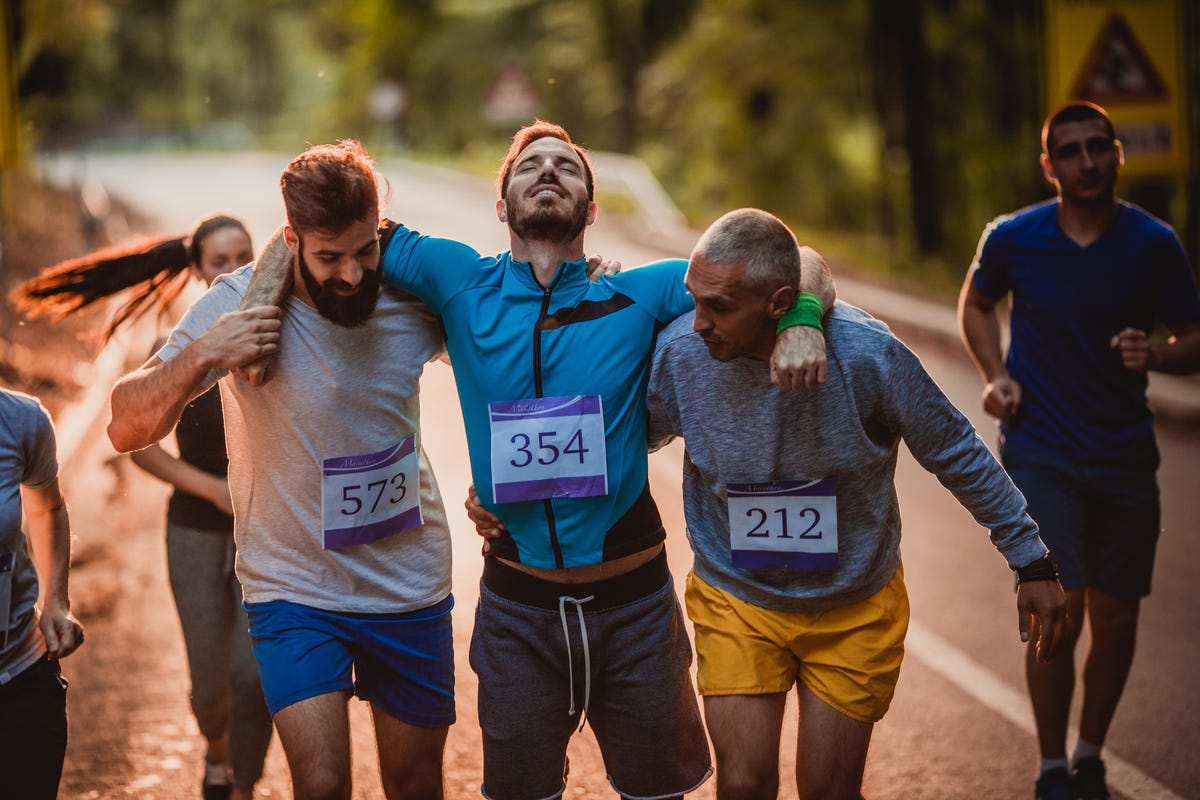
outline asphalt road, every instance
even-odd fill
[[[897,476],[905,528],[903,554],[914,615],[905,664],[892,711],[876,728],[866,774],[866,796],[873,798],[1001,798],[1029,796],[1037,761],[1025,693],[1010,573],[980,527],[905,453]],[[111,453],[100,423],[87,430],[62,481],[72,503],[81,559],[72,581],[88,604],[89,644],[63,665],[71,682],[71,740],[62,796],[66,798],[174,798],[196,796],[201,752],[186,700],[187,678],[177,621],[165,581],[161,529],[165,490]],[[1194,667],[1200,660],[1200,549],[1195,498],[1200,497],[1200,427],[1194,422],[1160,423],[1164,524],[1153,594],[1144,604],[1138,656],[1108,744],[1113,788],[1124,798],[1200,798],[1200,763],[1192,755],[1200,710]],[[228,156],[132,154],[62,158],[44,166],[45,173],[96,182],[157,218],[164,231],[184,232],[199,216],[219,211],[245,218],[259,246],[283,218],[277,178],[287,156],[251,153]],[[425,446],[437,473],[454,529],[459,722],[452,730],[447,752],[448,797],[475,797],[480,777],[473,676],[466,664],[466,646],[477,589],[479,547],[460,507],[469,480],[465,444],[449,369],[434,363],[421,384]],[[386,159],[379,165],[392,186],[388,215],[424,232],[456,237],[487,253],[507,248],[506,233],[493,214],[494,195],[487,181]],[[979,410],[979,381],[960,346],[937,333],[891,320],[950,398],[972,418],[985,440],[994,441],[994,426]],[[690,562],[679,503],[679,446],[651,457],[652,483],[671,536],[668,547],[677,581],[682,581]],[[589,236],[589,249],[631,264],[685,252],[629,235],[626,226],[607,224],[603,214]],[[612,797],[587,734],[576,737],[568,797]],[[367,718],[354,702],[356,798],[379,798]],[[265,797],[289,796],[285,763],[276,744],[259,792]],[[901,300],[854,290],[848,282],[841,295],[886,319]],[[784,744],[782,797],[793,798],[790,746]],[[692,797],[712,798],[712,781]],[[793,713],[784,734],[794,737]]]

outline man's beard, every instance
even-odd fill
[[[581,198],[566,216],[554,206],[543,206],[536,200],[521,202],[514,199],[506,199],[508,214],[508,223],[512,231],[524,240],[558,243],[572,241],[586,229],[589,201],[585,198]]]
[[[347,296],[337,295],[336,290],[354,288],[339,278],[332,278],[322,283],[318,282],[306,263],[303,245],[301,240],[298,255],[301,276],[318,312],[333,323],[347,327],[361,326],[372,316],[381,292],[379,269],[364,270],[355,294]]]

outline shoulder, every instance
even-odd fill
[[[678,317],[671,322],[659,333],[656,343],[656,349],[664,351],[673,346],[679,346],[679,343],[686,343],[689,338],[699,340],[693,328],[695,312],[691,311]]]
[[[0,417],[7,423],[17,422],[25,429],[36,428],[50,424],[49,414],[38,398],[28,394],[14,390],[4,388],[0,388]]]
[[[890,329],[886,323],[860,308],[839,299],[835,303],[824,323],[834,328],[849,333],[859,333],[893,338]]]
[[[707,370],[717,363],[710,356],[700,337],[693,329],[694,311],[688,311],[670,322],[659,332],[655,340],[655,348],[652,361],[651,378],[652,382],[673,379],[685,374],[692,374],[697,370]]]
[[[1121,200],[1119,204],[1121,223],[1133,234],[1146,237],[1155,243],[1178,245],[1182,250],[1182,245],[1175,230],[1169,224],[1137,205]]]
[[[660,323],[666,323],[693,307],[693,303],[684,283],[684,278],[687,268],[687,261],[683,259],[667,259],[632,269],[601,281],[606,289],[628,296],[634,303]]]
[[[869,365],[882,369],[893,366],[892,360],[898,356],[902,358],[910,352],[894,334],[887,324],[860,308],[838,300],[826,318],[824,325],[830,362],[857,369]]]
[[[428,327],[440,330],[440,320],[427,303],[417,296],[396,288],[385,285],[382,290],[376,311],[370,321],[384,327]]]
[[[56,443],[53,425],[49,413],[37,398],[21,392],[0,388],[0,449],[19,454],[25,465],[19,478],[21,483],[34,487],[48,483],[57,475]]]
[[[990,241],[1003,241],[1019,239],[1039,231],[1046,226],[1056,224],[1057,214],[1057,200],[1052,198],[997,217],[986,226],[984,237]]]
[[[682,288],[688,262],[684,259],[665,259],[629,269],[608,278],[600,279],[608,282],[615,290],[627,293],[640,293],[658,291],[668,288]]]
[[[466,244],[455,240],[425,235],[402,224],[386,221],[381,228],[381,247],[385,267],[398,267],[400,263],[415,256],[423,258],[436,258],[447,261],[445,266],[464,261],[472,263],[482,258],[478,251]]]
[[[231,298],[235,298],[239,304],[246,292],[254,273],[255,264],[251,263],[237,269],[232,272],[221,275],[216,279],[205,294],[204,298],[210,298],[209,302],[215,302],[222,299],[227,301]]]

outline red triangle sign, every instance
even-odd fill
[[[1072,89],[1072,97],[1102,104],[1116,102],[1161,101],[1167,98],[1166,84],[1124,18],[1118,13],[1112,13],[1105,22],[1090,51]]]

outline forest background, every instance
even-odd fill
[[[588,148],[636,154],[646,161],[694,228],[733,207],[753,205],[778,213],[797,233],[853,268],[948,298],[957,290],[984,225],[995,216],[1053,195],[1037,166],[1043,103],[1043,3],[1039,0],[258,0],[3,0],[11,85],[15,93],[23,165],[35,154],[85,147],[272,149],[294,154],[310,143],[360,137],[374,153],[447,161],[485,175],[493,171],[514,129],[538,115],[561,123]],[[1200,174],[1194,166],[1170,178],[1122,182],[1120,192],[1176,225],[1195,264],[1200,250]],[[1182,16],[1187,102],[1195,132],[1200,92],[1200,4],[1183,2]],[[12,236],[16,192],[8,169],[0,234]]]

